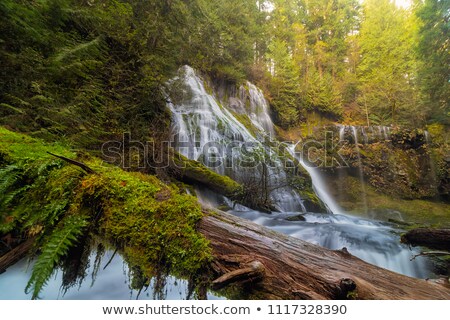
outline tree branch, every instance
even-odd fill
[[[85,171],[90,174],[95,174],[96,172],[88,166],[86,164],[67,158],[62,156],[56,155],[50,152],[46,152],[49,154],[55,157],[65,161],[71,164],[79,167]]]

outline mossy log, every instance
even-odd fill
[[[213,191],[231,197],[238,195],[241,189],[241,185],[229,177],[220,175],[209,169],[207,167],[196,161],[188,159],[180,154],[175,153],[172,156],[171,166],[179,176],[178,178],[190,184],[206,186]]]
[[[346,249],[334,251],[317,246],[298,239],[280,234],[246,220],[221,212],[217,212],[203,218],[198,229],[211,243],[214,259],[211,265],[216,283],[223,284],[229,279],[234,279],[226,293],[230,298],[263,299],[345,299],[349,298],[364,299],[391,299],[395,300],[406,299],[450,299],[450,288],[448,284],[411,278],[369,264],[349,254]],[[256,264],[258,268],[251,268]]]
[[[450,229],[440,229],[422,228],[418,228],[420,229],[415,229],[408,232],[402,236],[402,242],[410,244],[414,246],[424,246],[432,249],[445,250],[450,251]]]

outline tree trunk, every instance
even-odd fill
[[[345,248],[339,251],[332,251],[295,238],[283,235],[226,213],[218,212],[204,218],[200,224],[200,231],[211,242],[214,258],[211,267],[216,278],[212,287],[220,288],[238,285],[238,290],[228,290],[224,292],[229,298],[238,299],[343,299],[351,298],[368,299],[450,299],[450,286],[447,284],[410,278],[369,264],[349,254]]]
[[[0,274],[6,271],[6,269],[13,265],[26,256],[29,252],[33,246],[35,241],[35,238],[30,238],[13,249],[0,257]]]
[[[402,242],[410,244],[414,246],[424,246],[432,249],[445,250],[450,250],[450,229],[435,229],[421,228],[407,232],[402,238]]]

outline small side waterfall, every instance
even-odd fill
[[[253,124],[262,132],[264,131],[272,137],[276,136],[275,135],[274,126],[271,118],[269,114],[269,107],[267,101],[264,96],[263,92],[253,84],[249,82],[247,82],[249,98],[250,102],[250,112],[249,116]],[[245,88],[244,90],[240,92],[245,92]]]
[[[331,196],[327,188],[325,181],[322,176],[318,168],[314,167],[312,164],[308,164],[303,158],[303,156],[295,151],[295,145],[292,145],[289,149],[289,151],[293,157],[297,159],[304,169],[307,171],[311,178],[314,190],[316,194],[319,198],[325,205],[330,213],[337,214],[342,214],[343,212],[342,210],[336,202]]]
[[[367,214],[368,210],[367,199],[367,193],[365,185],[364,176],[362,166],[360,150],[359,146],[358,133],[356,127],[353,126],[351,127],[353,134],[355,146],[355,149],[357,153],[359,174],[361,186],[361,192],[365,213]],[[365,131],[361,131],[364,132],[364,135],[366,139],[368,137],[365,135]]]

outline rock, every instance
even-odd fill
[[[302,215],[295,215],[297,216],[292,216],[285,219],[285,220],[293,222],[304,221],[306,221],[306,218]]]

